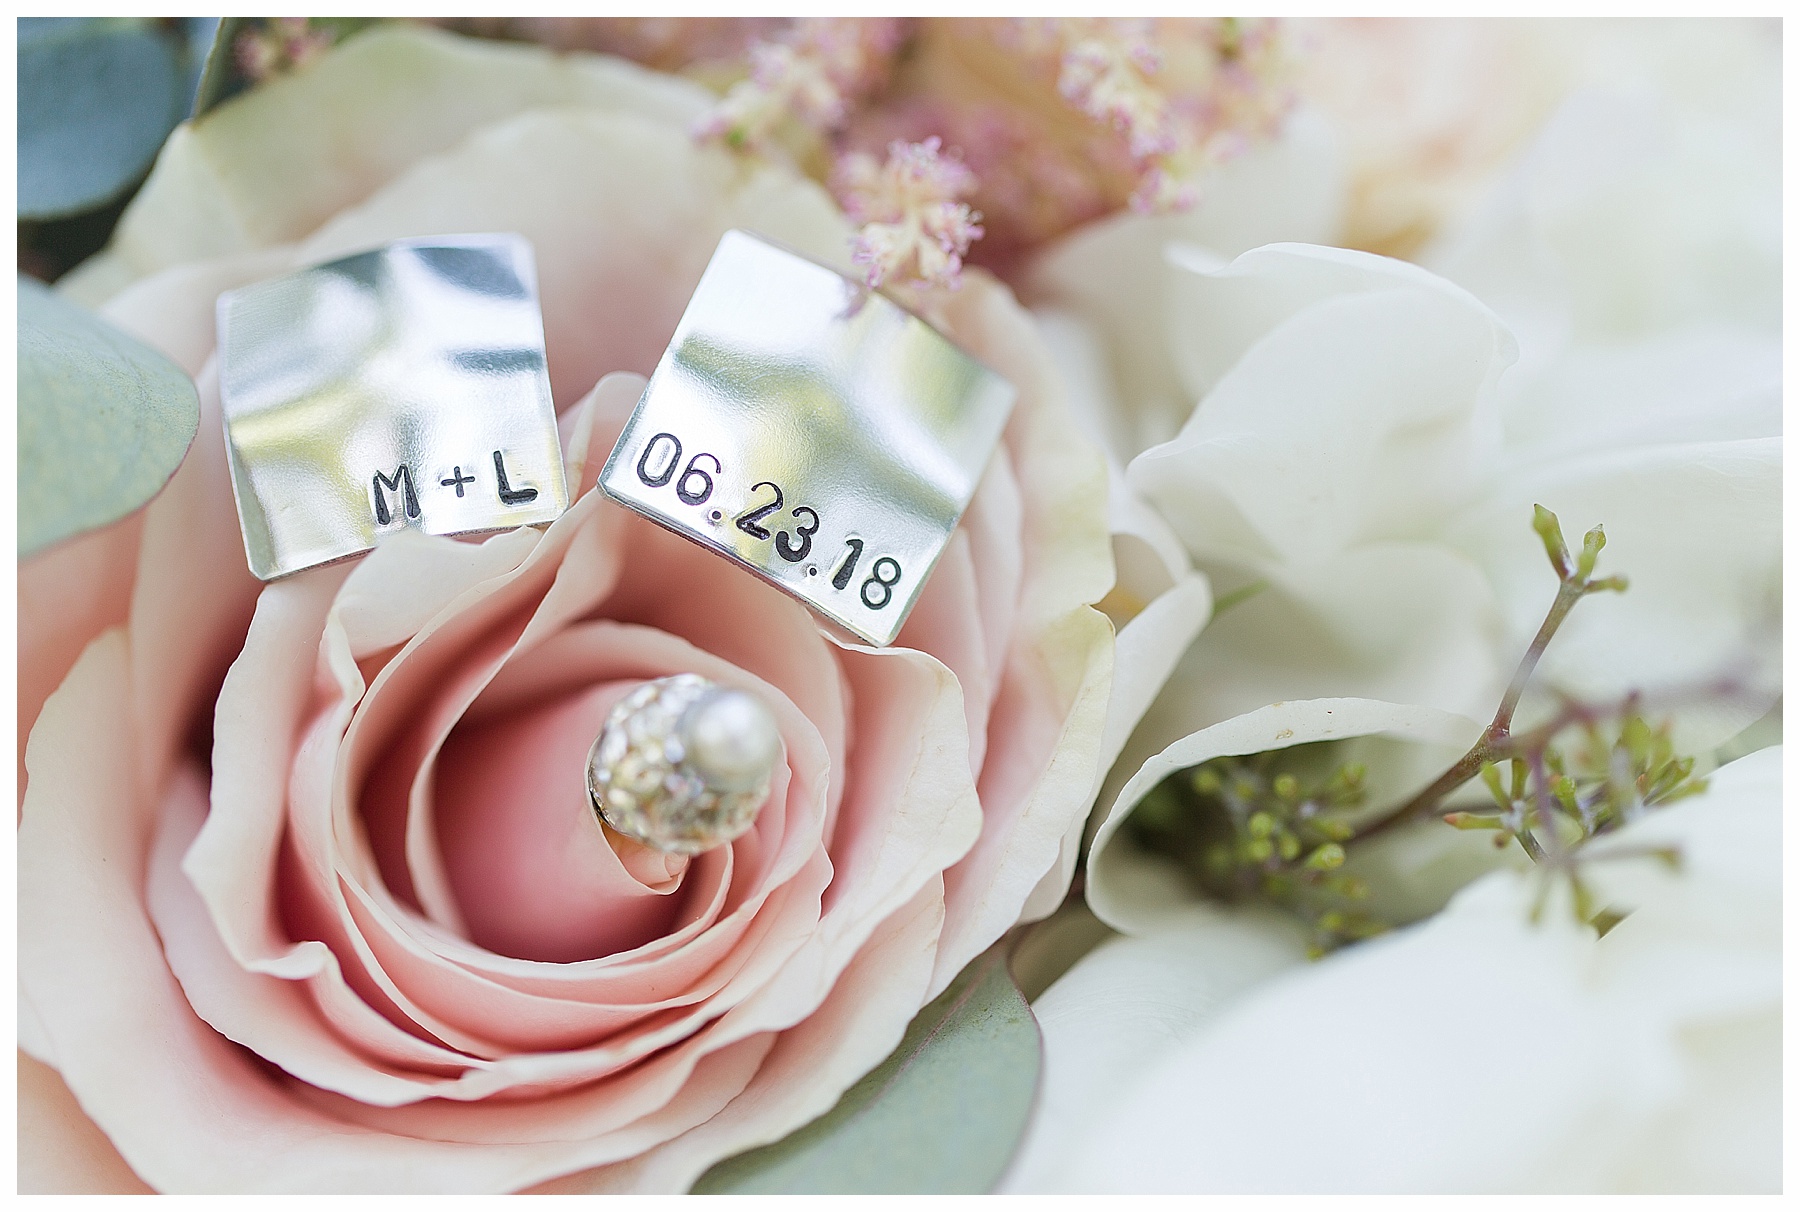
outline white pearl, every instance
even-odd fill
[[[710,788],[724,792],[747,792],[767,785],[781,754],[781,738],[773,715],[757,697],[741,691],[721,689],[695,704],[684,716],[680,732],[685,745],[687,764]]]

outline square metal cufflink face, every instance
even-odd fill
[[[529,244],[517,234],[485,234],[407,240],[226,293],[217,304],[220,388],[231,470],[251,571],[265,581],[366,551],[386,534],[408,526],[444,536],[554,521],[568,506],[561,452],[547,372],[534,266]]]
[[[961,518],[1004,429],[1016,393],[1012,385],[891,300],[823,266],[740,231],[724,235],[664,355],[601,474],[605,493],[660,524],[740,563],[868,643],[891,644]]]

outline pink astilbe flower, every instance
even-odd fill
[[[271,18],[261,29],[247,29],[237,37],[232,49],[239,70],[251,80],[261,82],[281,72],[303,68],[332,44],[334,36],[330,29],[312,27],[309,19],[304,17]]]
[[[919,143],[893,142],[884,164],[864,152],[851,153],[840,160],[833,186],[851,219],[862,225],[853,249],[853,260],[864,268],[871,289],[888,281],[920,283],[950,289],[958,287],[963,261],[971,243],[981,237],[980,214],[958,200],[976,190],[978,179],[958,158],[942,153],[941,140],[934,136]]]
[[[1150,23],[1142,20],[1097,23],[1089,33],[1072,37],[1061,59],[1058,91],[1091,118],[1107,124],[1127,137],[1132,156],[1140,160],[1172,152],[1177,144],[1170,127],[1167,99],[1151,81],[1162,65],[1161,57],[1149,41]]]
[[[814,19],[786,22],[752,42],[737,70],[747,72],[697,128],[697,134],[743,149],[783,155],[820,178],[837,181],[839,194],[893,192],[849,183],[875,181],[886,149],[896,143],[956,148],[958,165],[980,183],[972,196],[948,192],[931,199],[973,230],[975,209],[985,215],[986,236],[973,259],[1002,274],[1049,238],[1124,206],[1150,214],[1184,210],[1198,204],[1207,177],[1221,165],[1276,132],[1292,105],[1290,42],[1278,21],[1222,18],[918,18],[905,20]],[[873,219],[857,245],[872,273],[954,281],[968,242],[895,218]],[[959,225],[944,218],[941,231],[954,234]]]
[[[982,213],[985,233],[971,259],[989,267],[1011,263],[1017,256],[1078,223],[1102,216],[1119,203],[1108,195],[1102,179],[1104,172],[1130,172],[1130,164],[1106,165],[1100,172],[1093,157],[1080,152],[1107,151],[1101,148],[1070,149],[1044,137],[1033,116],[1017,108],[986,101],[949,104],[930,96],[915,96],[900,102],[861,110],[843,139],[847,153],[862,152],[880,156],[893,141],[919,142],[935,135],[957,150],[960,161],[980,182],[968,202]]]
[[[1135,183],[1128,203],[1137,211],[1158,212],[1187,209],[1197,203],[1205,174],[1276,130],[1294,102],[1286,83],[1288,50],[1272,20],[1071,18],[1067,19],[1014,19],[993,25],[995,43],[1054,77],[1058,94],[1084,116],[1124,139]]]
[[[843,124],[853,104],[885,83],[890,61],[904,34],[899,19],[809,18],[796,20],[784,37],[755,43],[750,50],[750,76],[733,87],[696,129],[698,137],[723,140],[735,147],[761,146],[786,117],[815,132],[830,132]]]

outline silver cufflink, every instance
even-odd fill
[[[530,246],[517,234],[413,238],[226,293],[218,300],[219,376],[229,459],[250,568],[259,579],[269,580],[368,550],[385,534],[409,527],[444,536],[552,522],[568,505]]]
[[[879,646],[893,642],[971,499],[1013,408],[1014,387],[901,306],[826,267],[744,232],[726,232],[599,480],[609,497],[748,568],[859,638]]]

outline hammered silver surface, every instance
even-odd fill
[[[232,477],[251,571],[264,581],[367,550],[387,534],[409,527],[435,534],[467,533],[549,522],[565,511],[567,500],[530,245],[518,234],[481,234],[407,240],[222,294],[217,304],[220,388]]]
[[[1016,394],[1011,384],[894,302],[821,265],[739,230],[724,235],[672,339],[600,476],[607,494],[679,534],[728,556],[872,645],[891,644],[960,519],[1005,427]]]

